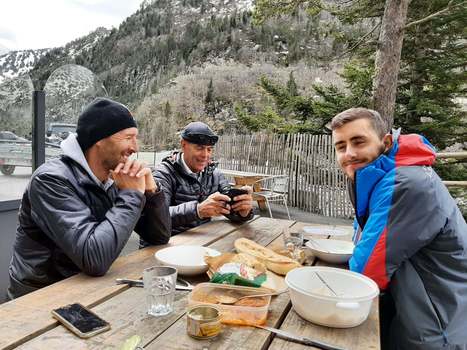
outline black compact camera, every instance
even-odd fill
[[[231,201],[232,204],[233,202],[233,198],[240,195],[247,194],[248,194],[248,191],[243,189],[234,188],[230,188],[222,193],[230,197]]]
[[[227,187],[223,189],[219,192],[230,197],[231,201],[231,202],[225,204],[233,205],[232,204],[234,203],[233,198],[240,195],[247,194],[248,194],[248,191],[244,189],[232,188]],[[230,214],[225,214],[223,215],[235,222],[240,222],[245,220],[240,216],[239,212],[235,212],[231,210]]]

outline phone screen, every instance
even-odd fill
[[[81,332],[84,333],[88,333],[107,326],[108,323],[79,304],[73,304],[54,310],[56,313],[66,320]]]

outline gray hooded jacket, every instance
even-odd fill
[[[59,158],[46,162],[35,171],[23,196],[19,214],[19,220],[12,258],[9,269],[10,283],[8,294],[9,298],[15,298],[51,284],[80,272],[93,276],[100,276],[105,274],[126,244],[133,230],[151,244],[166,244],[170,237],[170,217],[162,191],[146,196],[135,190],[119,190],[110,179],[104,184],[97,179],[90,169],[75,136],[71,134],[61,145],[64,154]]]

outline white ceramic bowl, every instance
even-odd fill
[[[379,289],[374,281],[361,274],[343,269],[319,266],[299,268],[292,270],[286,275],[285,282],[289,288],[289,292],[294,310],[302,317],[311,322],[329,327],[346,328],[358,326],[366,320],[369,314],[373,299],[379,295]],[[319,277],[327,283],[338,296],[334,295]]]
[[[196,275],[204,273],[208,270],[208,266],[204,261],[204,255],[217,256],[221,253],[213,249],[201,246],[189,245],[180,245],[178,246],[174,246],[162,249],[155,253],[156,260],[162,264],[165,265],[177,268],[178,274],[181,275]]]
[[[306,242],[306,247],[310,249],[313,254],[320,259],[326,262],[337,264],[344,264],[348,262],[353,253],[354,248],[354,244],[351,242],[339,240],[325,239],[313,239]]]
[[[340,228],[333,227],[304,226],[303,229],[305,236],[308,235],[330,236],[343,236],[350,235],[352,230],[348,230]]]

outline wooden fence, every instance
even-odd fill
[[[327,135],[293,134],[280,135],[255,134],[251,135],[223,135],[216,146],[216,159],[219,163],[220,168],[243,171],[261,173],[272,175],[285,174],[289,175],[289,205],[307,211],[331,217],[349,218],[353,217],[353,209],[347,195],[345,176],[338,167],[332,142],[331,136]]]
[[[219,163],[220,168],[273,175],[285,174],[289,175],[289,205],[310,212],[332,217],[349,218],[353,217],[353,209],[347,195],[346,180],[336,161],[335,151],[331,136],[327,135],[295,134],[280,135],[258,134],[251,135],[223,135],[216,146],[216,159]],[[437,159],[467,159],[467,152],[454,152],[452,153],[437,153]],[[446,186],[461,187],[467,188],[467,181],[443,181]]]
[[[463,151],[459,152],[443,152],[437,153],[437,159],[453,159],[457,161],[466,162],[467,162],[467,152]],[[459,187],[467,189],[467,180],[462,180],[460,181],[443,181],[444,184],[449,187]]]

